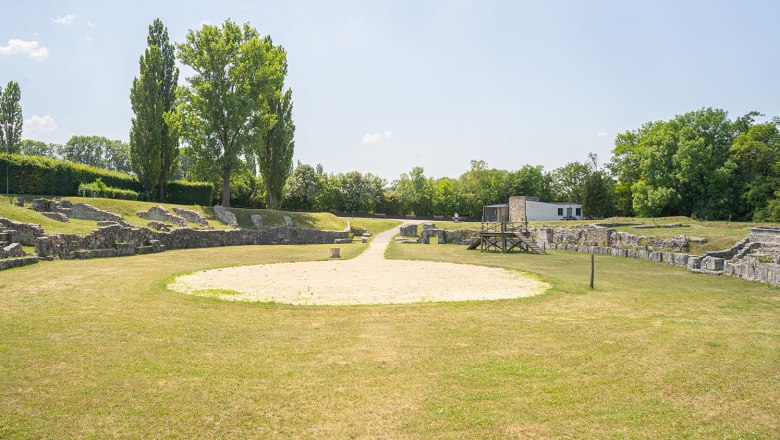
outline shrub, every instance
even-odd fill
[[[194,182],[179,180],[169,182],[167,186],[167,202],[173,203],[199,205],[206,206],[210,206],[212,199],[212,185],[207,182]]]
[[[78,192],[82,197],[97,197],[117,199],[128,200],[139,200],[139,193],[135,191],[108,187],[99,177],[96,181],[90,184],[83,184],[79,185]]]
[[[64,160],[60,160],[39,156],[28,156],[0,154],[0,182],[5,183],[7,167],[11,193],[60,196],[74,196],[80,194],[80,185],[85,184],[90,185],[99,179],[107,187],[115,191],[124,190],[136,193],[136,200],[141,189],[139,181],[132,175],[79,164]],[[172,203],[209,205],[211,201],[211,184],[200,182],[174,181],[168,185],[169,194],[167,201]],[[118,198],[131,197],[128,192],[122,197],[113,197]]]

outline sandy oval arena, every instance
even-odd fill
[[[226,300],[288,303],[298,305],[339,305],[394,304],[435,301],[491,300],[520,298],[542,293],[549,288],[548,284],[511,270],[464,264],[384,259],[384,252],[390,239],[398,232],[397,228],[378,235],[366,251],[354,259],[253,265],[208,270],[180,276],[169,285],[169,289],[188,294],[213,296]]]

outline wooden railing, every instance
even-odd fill
[[[527,231],[527,227],[525,223],[521,222],[482,222],[481,227],[482,232],[519,232],[523,233]]]

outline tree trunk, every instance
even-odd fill
[[[268,192],[267,195],[267,199],[268,209],[274,210],[278,210],[279,208],[279,201],[276,197],[272,192]]]
[[[161,172],[158,178],[157,193],[157,201],[158,201],[162,202],[164,200],[165,196],[165,189],[166,179],[164,174],[162,173]]]
[[[230,174],[226,172],[223,176],[223,192],[222,207],[230,207]]]

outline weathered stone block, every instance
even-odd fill
[[[220,205],[215,205],[213,208],[215,215],[219,221],[233,228],[238,228],[236,216],[231,212],[225,208]]]
[[[250,216],[251,220],[256,229],[262,229],[263,225],[262,216],[257,214],[254,214]]]
[[[400,234],[401,236],[410,237],[417,237],[417,229],[418,229],[417,225],[405,225],[400,228]]]
[[[137,215],[142,218],[149,220],[172,223],[181,227],[188,227],[188,222],[185,218],[178,215],[171,214],[164,206],[155,206],[144,212],[138,212]]]

